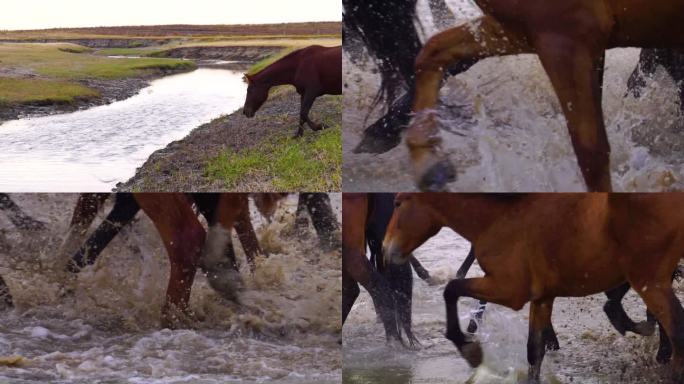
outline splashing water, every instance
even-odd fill
[[[339,251],[326,253],[319,249],[317,237],[312,229],[301,237],[292,235],[297,199],[293,196],[284,201],[271,224],[260,218],[252,206],[252,216],[264,249],[270,251],[270,257],[259,259],[255,274],[250,276],[239,241],[234,241],[246,286],[238,304],[225,301],[209,287],[203,275],[197,273],[190,302],[195,319],[188,330],[159,329],[160,311],[168,277],[168,262],[166,253],[152,223],[142,214],[105,249],[97,263],[81,272],[76,282],[74,297],[60,298],[59,292],[66,278],[61,271],[65,261],[55,260],[53,250],[57,249],[67,228],[76,195],[14,195],[13,199],[30,215],[48,224],[48,230],[37,233],[20,233],[0,214],[0,270],[14,297],[16,309],[0,314],[0,356],[22,356],[24,361],[0,371],[0,380],[27,383],[41,382],[86,383],[100,382],[161,383],[289,382],[296,383],[340,382],[341,358],[339,349],[341,280]],[[339,214],[341,197],[333,195],[334,210]]]
[[[448,80],[441,90],[439,109],[443,146],[458,171],[457,181],[448,186],[453,191],[509,192],[514,191],[585,191],[584,185],[570,141],[560,104],[536,55],[521,55],[485,59],[466,72]],[[619,191],[666,191],[684,188],[684,159],[681,154],[684,143],[682,111],[678,107],[678,89],[662,69],[649,79],[641,97],[626,96],[628,78],[638,62],[639,49],[615,49],[607,52],[603,105],[607,131],[612,150],[611,161],[614,190]],[[359,142],[364,128],[383,114],[385,110],[376,110],[364,125],[370,102],[379,86],[379,76],[373,73],[374,64],[370,61],[357,67],[344,55],[344,69],[346,82],[344,124],[344,155],[345,191],[403,191],[415,189],[409,170],[408,152],[403,144],[383,155],[355,154],[351,151]],[[448,1],[459,24],[479,14],[467,1]],[[426,1],[418,1],[418,13],[426,38],[436,33]]]

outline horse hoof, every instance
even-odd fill
[[[362,140],[353,151],[356,154],[368,153],[375,154],[381,154],[390,151],[401,143],[401,136],[399,135],[385,136],[379,137],[365,133]]]
[[[631,331],[635,333],[636,334],[644,336],[652,336],[655,332],[655,322],[644,321],[643,322],[637,323]]]
[[[426,192],[441,192],[446,191],[446,184],[447,184],[456,180],[456,173],[455,169],[448,159],[445,158],[438,161],[428,168],[427,172],[424,172],[418,184],[419,190]]]
[[[471,367],[475,368],[481,365],[483,360],[483,352],[481,347],[478,342],[468,342],[458,348],[461,354]]]

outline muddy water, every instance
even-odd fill
[[[60,298],[59,290],[66,280],[59,271],[63,261],[56,260],[53,251],[59,245],[75,200],[74,195],[14,195],[15,200],[31,215],[48,223],[48,230],[37,233],[18,233],[0,212],[0,269],[14,296],[17,309],[0,314],[0,356],[21,355],[25,360],[20,367],[0,367],[0,382],[35,383],[256,383],[273,381],[287,383],[339,383],[341,379],[340,328],[340,252],[325,253],[319,250],[313,229],[302,235],[292,234],[296,198],[290,198],[278,211],[272,223],[254,220],[262,246],[270,252],[271,258],[260,260],[254,277],[245,270],[244,253],[236,241],[236,248],[247,286],[239,305],[223,300],[209,288],[204,277],[198,274],[193,289],[190,306],[196,317],[184,330],[159,329],[159,315],[168,276],[168,264],[166,254],[151,222],[142,214],[109,245],[96,265],[83,271],[74,284],[75,296]],[[340,196],[333,196],[334,209],[339,212]]]
[[[580,191],[585,189],[571,144],[559,102],[536,55],[521,55],[511,57],[486,59],[461,75],[449,79],[441,91],[439,112],[444,147],[457,169],[459,179],[448,186],[453,191]],[[628,78],[638,61],[639,49],[616,49],[608,52],[607,56],[603,102],[608,135],[612,148],[611,160],[614,189],[621,191],[660,191],[684,188],[684,159],[682,155],[684,118],[678,106],[677,89],[671,79],[661,69],[649,80],[641,98],[625,97]],[[408,153],[403,144],[383,155],[353,154],[352,150],[360,140],[363,129],[385,112],[376,109],[365,122],[371,103],[379,86],[379,76],[372,73],[375,67],[371,61],[354,66],[345,54],[344,73],[346,79],[344,125],[344,156],[345,190],[364,191],[413,190],[414,186],[409,173]],[[448,1],[460,24],[477,15],[478,11],[467,1]],[[419,17],[427,37],[436,32],[425,0],[418,1]]]
[[[525,378],[527,371],[526,351],[528,307],[518,312],[497,305],[488,305],[483,321],[476,335],[482,343],[485,357],[484,366],[477,370],[471,369],[450,341],[445,339],[445,313],[442,293],[447,281],[455,277],[457,269],[469,251],[469,243],[451,231],[445,229],[418,250],[415,255],[432,274],[434,280],[431,286],[414,276],[413,326],[423,346],[414,352],[395,345],[386,345],[382,327],[377,321],[370,297],[364,290],[350,313],[343,331],[344,383],[515,383]],[[604,295],[596,295],[584,298],[558,298],[554,304],[553,322],[561,345],[560,351],[547,353],[542,368],[542,378],[545,383],[645,383],[667,383],[667,372],[655,362],[657,336],[645,338],[633,335],[622,337],[611,326],[603,312]],[[636,320],[645,319],[645,306],[634,293],[630,292],[623,302],[628,313]],[[459,305],[462,329],[467,326],[471,312],[478,306],[475,300],[463,298]],[[482,272],[475,264],[467,277],[481,276]],[[680,299],[684,299],[684,288],[680,283],[677,287]]]
[[[164,147],[171,142],[183,138],[193,129],[222,115],[234,112],[242,106],[247,91],[240,71],[202,68],[192,72],[170,76],[154,81],[137,95],[128,99],[110,104],[72,113],[11,121],[0,126],[0,191],[63,192],[109,191],[119,182],[124,182],[134,175],[136,168],[142,165],[153,152]]]

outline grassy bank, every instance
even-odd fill
[[[97,97],[100,96],[99,92],[78,84],[74,84],[66,82],[35,79],[23,79],[0,77],[0,105],[21,104],[41,105],[52,104],[66,104],[73,103],[80,99]]]
[[[300,99],[292,87],[278,91],[272,95],[254,118],[246,118],[240,110],[198,127],[185,138],[173,143],[151,155],[147,162],[137,170],[136,175],[127,182],[117,186],[118,192],[134,192],[145,191],[168,192],[182,190],[205,192],[227,191],[242,192],[301,190],[315,192],[327,192],[341,189],[342,146],[341,141],[342,96],[327,96],[319,98],[314,105],[311,117],[330,128],[315,133],[307,128],[302,138],[295,139],[291,138],[298,128]]]
[[[93,55],[89,54],[89,49],[74,44],[61,43],[57,44],[0,44],[0,68],[17,68],[38,75],[68,80],[88,78],[103,78],[107,79],[140,76],[144,71],[190,69],[195,66],[192,62],[174,59],[151,58],[137,59],[117,59]]]
[[[39,104],[43,105],[73,103],[79,100],[91,99],[100,96],[97,91],[82,85],[78,82],[88,79],[119,79],[143,76],[160,72],[189,70],[195,67],[194,63],[182,60],[157,58],[131,59],[116,59],[93,55],[92,50],[82,46],[67,43],[45,44],[20,44],[2,43],[0,47],[0,83],[0,102],[4,105]]]
[[[281,135],[268,141],[257,147],[238,152],[227,150],[207,163],[206,176],[213,181],[219,181],[229,189],[246,182],[256,180],[268,180],[275,191],[332,191],[341,189],[341,169],[342,161],[341,130],[338,122],[336,127],[328,129],[316,136],[307,136],[302,139],[295,139]]]

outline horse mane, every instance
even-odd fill
[[[399,0],[395,1],[379,0],[343,0],[344,11],[343,16],[345,35],[353,34],[361,39],[370,55],[376,60],[381,76],[381,87],[372,104],[372,109],[384,100],[390,105],[395,101],[400,89],[413,88],[414,76],[414,66],[415,60],[422,47],[416,24],[416,0]]]

